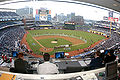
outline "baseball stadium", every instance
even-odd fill
[[[95,1],[81,0],[53,0],[55,1],[49,0],[0,0],[0,58],[0,80],[119,80],[120,78],[120,20],[120,0],[105,0],[107,1],[99,0]]]

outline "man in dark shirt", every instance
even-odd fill
[[[91,60],[89,67],[90,65],[90,69],[95,69],[103,67],[102,66],[102,62],[103,62],[101,58],[99,57],[100,55],[100,53],[98,52],[95,53],[95,58]]]
[[[17,58],[14,62],[15,70],[15,72],[20,73],[27,73],[28,62],[23,59],[24,57],[23,58],[23,53],[21,51],[18,55],[18,60]]]
[[[114,50],[109,50],[105,57],[104,62],[104,64],[114,61],[115,61],[116,57],[114,54]]]

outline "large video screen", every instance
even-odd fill
[[[64,58],[64,52],[57,52],[56,54],[55,52],[55,57],[56,59],[60,58]]]

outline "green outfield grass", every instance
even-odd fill
[[[66,51],[64,48],[53,50],[55,51],[50,52],[50,54],[52,54],[58,51],[63,51],[67,52],[75,50],[80,49],[86,48],[98,41],[104,39],[105,39],[105,37],[95,34],[82,31],[70,30],[62,30],[56,29],[58,30],[54,29],[50,29],[46,30],[29,30],[29,34],[28,34],[26,39],[30,47],[33,51],[34,53],[38,54],[40,53],[39,49],[42,47],[40,46],[39,45],[32,37],[39,36],[47,34],[55,34],[53,35],[58,34],[62,34],[70,36],[72,35],[73,36],[80,37],[85,40],[87,41],[87,43],[75,46],[71,46],[70,49],[66,49]],[[57,41],[61,41],[57,44],[51,44],[51,41],[55,39],[54,38],[50,38],[48,39],[44,39],[38,40],[39,43],[48,48],[54,48],[52,47],[66,44],[70,44],[72,43],[68,41],[60,38],[56,38],[60,40]]]
[[[31,49],[32,49],[34,53],[40,53],[39,49],[40,49],[41,46],[34,40],[30,34],[28,34],[26,38],[26,40],[28,43]]]

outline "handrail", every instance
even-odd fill
[[[89,75],[91,73],[95,73],[104,72],[105,71],[105,67],[103,68],[97,69],[88,71],[80,72],[73,73],[63,74],[58,74],[50,75],[46,75],[32,74],[26,74],[14,73],[10,72],[0,71],[0,74],[4,73],[9,74],[15,75],[18,77],[16,78],[27,79],[33,80],[40,79],[51,79],[49,80],[53,79],[51,80],[56,79],[54,80],[59,79],[59,80],[62,79],[68,79],[74,77],[86,75]]]

